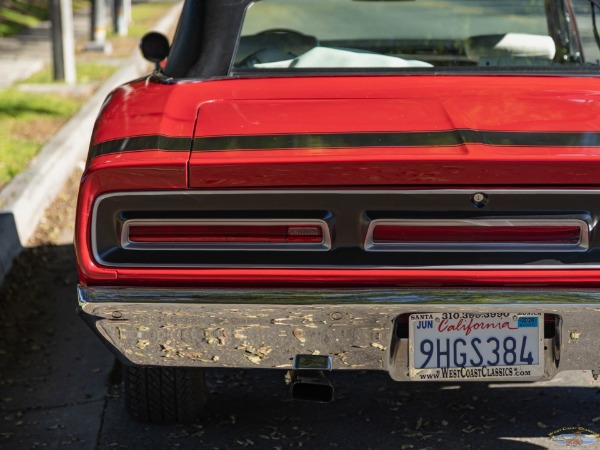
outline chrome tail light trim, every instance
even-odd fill
[[[328,224],[321,220],[299,220],[277,219],[254,220],[190,219],[165,220],[143,219],[126,220],[121,229],[121,247],[128,250],[201,250],[222,251],[243,250],[284,251],[288,250],[303,251],[327,251],[331,249],[331,235]],[[130,237],[131,228],[137,226],[175,227],[180,226],[198,226],[225,227],[229,226],[242,227],[276,226],[278,225],[293,227],[298,226],[308,226],[317,227],[321,230],[322,236],[321,242],[312,242],[308,243],[300,242],[255,242],[251,243],[237,242],[193,242],[189,241],[179,242],[135,242]]]
[[[485,219],[454,219],[450,220],[406,219],[384,219],[370,221],[364,245],[365,251],[374,252],[485,252],[583,252],[589,249],[590,227],[586,221],[575,219],[566,219],[554,216],[547,216],[543,217],[523,219],[519,218]],[[432,242],[376,242],[373,237],[377,226],[437,227],[441,229],[445,227],[515,227],[515,230],[519,227],[576,227],[580,230],[578,243],[524,242]]]

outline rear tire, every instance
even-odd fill
[[[128,412],[135,420],[148,423],[191,423],[196,421],[206,402],[206,395],[204,373],[203,369],[193,368],[167,367],[137,367],[125,366],[124,371],[125,399]]]

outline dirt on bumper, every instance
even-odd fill
[[[544,340],[545,373],[542,379],[549,379],[562,370],[600,370],[600,353],[597,348],[600,337],[600,293],[593,291],[537,290],[373,290],[188,290],[113,288],[89,288],[80,286],[78,290],[80,314],[116,355],[127,364],[150,366],[171,366],[291,369],[293,357],[298,354],[318,354],[332,356],[333,369],[376,370],[388,371],[394,380],[408,380],[408,338],[401,319],[411,313],[460,312],[478,313],[493,312],[538,312],[556,317],[556,333]]]

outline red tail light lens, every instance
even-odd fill
[[[434,243],[438,242],[493,243],[540,243],[563,244],[574,244],[579,243],[581,236],[581,229],[576,226],[565,226],[561,227],[551,226],[516,226],[512,227],[498,226],[488,227],[466,226],[448,226],[444,227],[426,226],[381,226],[374,228],[373,243],[394,242],[427,242]]]
[[[281,243],[285,242],[318,243],[323,242],[323,231],[320,227],[307,225],[275,225],[271,226],[265,225],[171,225],[134,225],[129,228],[129,241],[134,242],[198,242],[215,243],[224,242],[247,243],[268,242]]]
[[[122,237],[122,243],[125,248],[196,248],[204,246],[209,249],[220,249],[229,250],[237,248],[244,249],[246,245],[251,248],[278,249],[282,246],[306,246],[310,249],[328,249],[330,244],[328,230],[324,222],[319,221],[302,223],[243,221],[142,221],[128,221],[123,228]]]
[[[406,221],[374,221],[371,225],[365,245],[366,249],[372,251],[398,250],[429,251],[444,249],[458,251],[471,251],[484,250],[493,251],[572,251],[587,249],[588,243],[587,224],[579,220],[563,221],[559,223],[548,221],[544,222],[527,220],[492,220],[478,221],[450,220],[431,223],[424,221],[404,220]]]

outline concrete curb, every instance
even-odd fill
[[[119,70],[100,86],[94,94],[84,105],[46,144],[30,165],[28,169],[18,175],[0,191],[0,283],[9,271],[15,258],[33,235],[44,212],[58,194],[78,164],[85,160],[91,135],[97,114],[105,98],[115,87],[149,72],[152,69],[137,50],[122,64]],[[179,3],[170,10],[152,29],[166,34],[177,20],[183,4]]]

